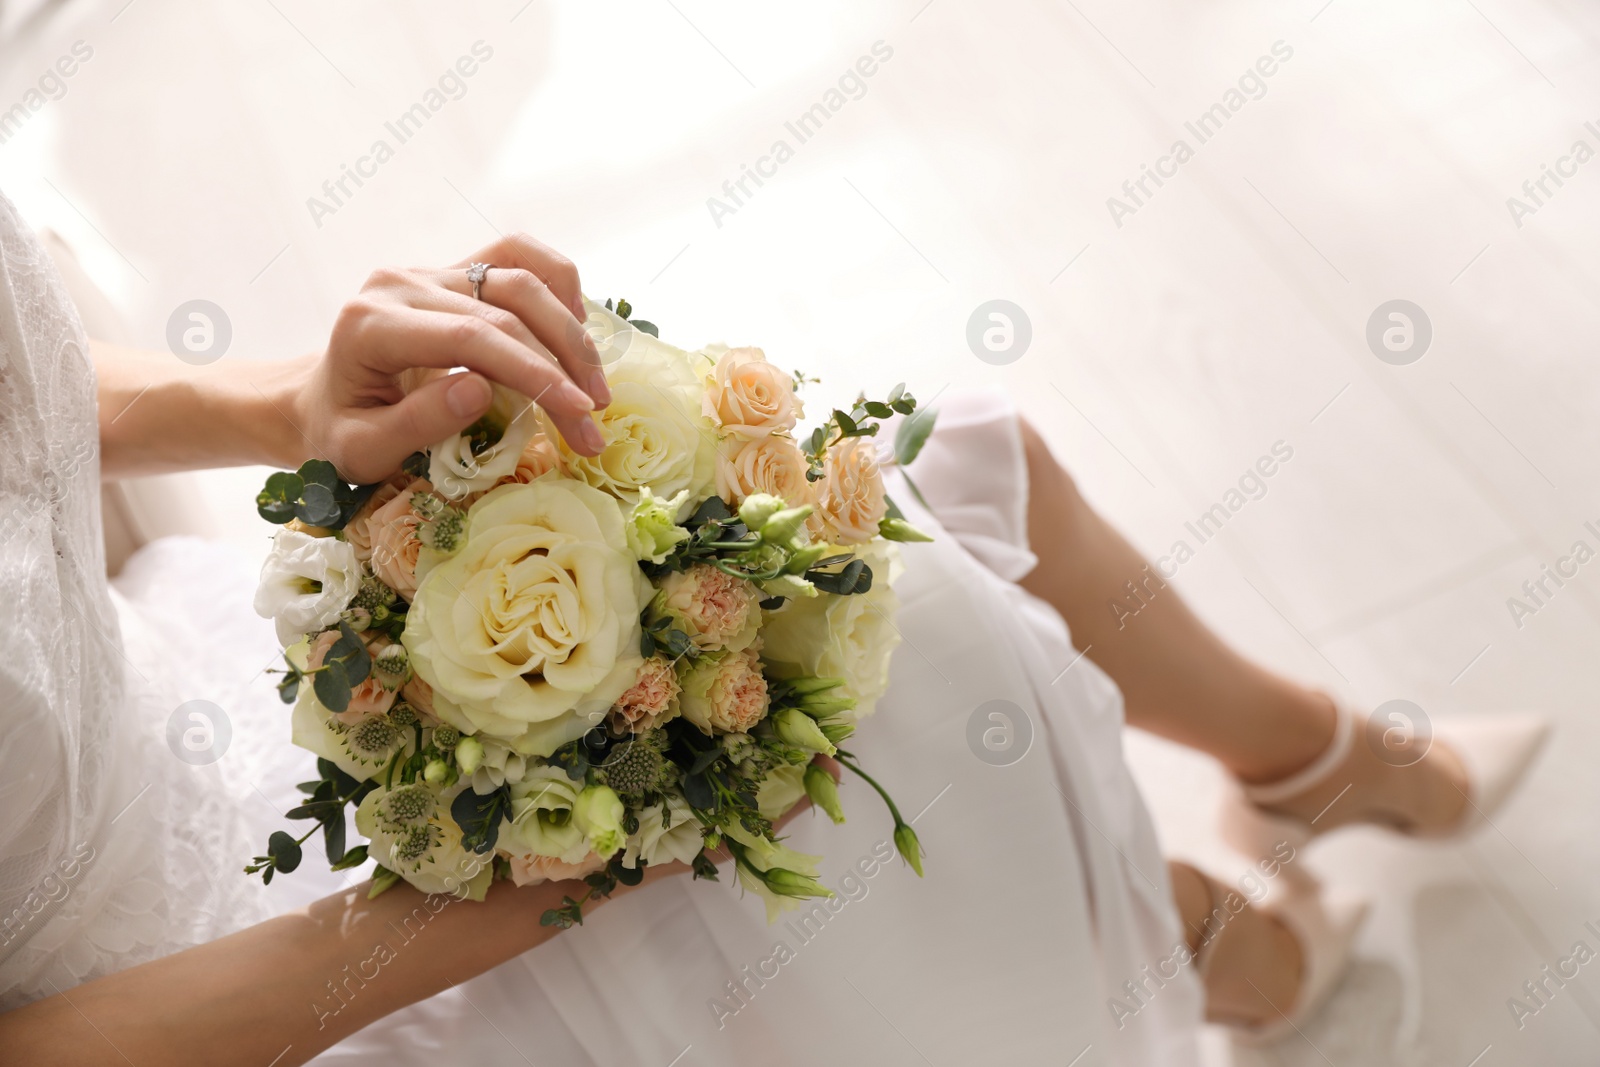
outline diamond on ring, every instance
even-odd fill
[[[472,262],[466,270],[466,278],[472,285],[472,294],[474,299],[481,299],[480,290],[490,265],[479,262]]]

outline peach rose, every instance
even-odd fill
[[[334,713],[334,717],[346,725],[357,725],[367,718],[388,713],[396,698],[397,691],[386,688],[378,678],[377,672],[369,670],[367,678],[352,690],[350,701],[345,711]],[[310,670],[317,670],[323,666],[328,651],[341,637],[339,630],[328,630],[318,635],[310,646],[307,663]]]
[[[754,640],[760,621],[758,606],[760,592],[751,582],[728,574],[708,564],[699,563],[681,572],[670,572],[661,582],[653,607],[654,613],[671,617],[700,650],[743,649]]]
[[[412,495],[419,493],[431,493],[432,485],[426,479],[415,479],[371,516],[371,566],[376,576],[408,601],[414,598],[417,586],[416,567],[422,545],[417,530],[424,518],[412,507]]]
[[[527,886],[540,884],[548,880],[575,880],[580,879],[603,868],[606,861],[592,852],[584,860],[577,863],[566,863],[558,858],[541,855],[510,856],[510,863],[513,882],[519,886]]]
[[[402,471],[392,476],[379,486],[346,525],[343,532],[346,540],[355,550],[357,558],[365,563],[372,555],[371,520],[375,512],[394,499],[412,481],[412,476]]]
[[[413,671],[410,678],[402,687],[400,691],[402,697],[418,714],[425,726],[435,726],[440,722],[434,707],[433,690],[431,686]]]
[[[676,701],[681,688],[673,664],[663,657],[654,656],[644,661],[634,686],[620,697],[609,713],[610,724],[619,732],[641,733],[661,725],[677,713]]]
[[[819,482],[813,522],[814,530],[831,542],[848,545],[866,543],[877,535],[879,524],[887,512],[884,487],[871,438],[850,437],[829,448],[824,463],[824,478]]]
[[[763,493],[782,498],[789,507],[796,507],[814,502],[813,484],[807,480],[808,460],[792,439],[780,435],[753,439],[730,438],[719,450],[717,469],[717,493],[735,507],[751,494]]]
[[[702,405],[703,413],[726,433],[748,438],[763,437],[792,430],[804,409],[795,393],[791,376],[769,363],[759,348],[734,348],[723,353],[717,361],[706,384]]]
[[[535,434],[525,447],[512,474],[502,478],[498,484],[516,483],[527,484],[559,466],[560,457],[558,448],[543,432]]]

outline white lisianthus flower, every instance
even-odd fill
[[[593,852],[604,859],[608,859],[624,846],[627,837],[621,825],[625,814],[625,806],[616,792],[606,785],[594,785],[581,790],[573,804],[572,811],[573,822],[582,832]]]
[[[472,785],[476,792],[483,794],[492,792],[508,781],[515,782],[524,776],[528,758],[517,752],[510,743],[490,735],[483,735],[479,740],[483,749],[483,756],[472,773]]]
[[[901,567],[896,546],[879,541],[861,547],[856,553],[874,572],[870,591],[846,596],[827,594],[789,601],[779,609],[765,614],[762,628],[763,658],[779,677],[839,677],[846,681],[837,694],[856,700],[855,716],[867,717],[888,688],[890,657],[901,639],[893,624],[899,600],[890,588]]]
[[[430,448],[429,480],[436,491],[448,499],[457,500],[471,493],[490,489],[501,479],[515,474],[526,447],[541,428],[537,410],[526,397],[495,383],[489,411],[473,425]]]
[[[622,511],[614,498],[568,479],[543,478],[527,485],[511,483],[490,491],[469,509],[462,547],[426,573],[408,614],[403,640],[416,674],[432,687],[435,714],[467,733],[497,735],[523,754],[547,756],[594,725],[635,682],[641,662],[638,616],[652,592],[627,544]]]
[[[315,537],[286,527],[276,534],[271,551],[264,562],[253,606],[260,616],[274,620],[279,641],[287,648],[306,634],[333,625],[361,589],[361,565],[351,544],[333,537]]]
[[[681,795],[673,794],[667,797],[665,807],[659,803],[646,807],[638,813],[639,830],[628,838],[622,860],[623,866],[633,870],[642,862],[648,865],[658,865],[673,862],[690,863],[702,849],[703,841],[699,822]]]
[[[776,820],[796,805],[806,794],[804,783],[806,765],[783,764],[772,769],[762,782],[757,793],[757,802],[760,813],[769,820]]]
[[[566,475],[603,491],[631,505],[639,500],[644,485],[666,499],[687,491],[694,500],[711,495],[715,480],[716,436],[709,421],[701,413],[701,384],[685,352],[637,330],[606,309],[588,301],[589,316],[585,325],[605,355],[620,349],[620,355],[605,368],[612,399],[608,407],[592,413],[607,447],[596,457],[582,456],[569,448],[546,415],[546,434],[559,445],[561,469]]]
[[[381,865],[401,875],[412,886],[425,893],[450,895],[482,902],[492,878],[492,853],[476,854],[461,847],[461,831],[449,813],[450,802],[465,784],[441,793],[420,782],[390,790],[379,788],[368,794],[357,808],[355,819],[356,830],[369,839],[368,854]]]
[[[750,832],[734,821],[722,829],[725,835],[744,846],[746,860],[763,872],[778,870],[791,872],[803,879],[816,879],[819,873],[819,864],[821,857],[800,853],[780,843]],[[775,893],[763,880],[736,864],[739,881],[745,888],[761,897],[764,903],[769,924],[775,921],[781,912],[799,907],[800,897]],[[829,896],[833,895],[823,887],[817,886],[820,891],[808,895]]]
[[[535,856],[543,856],[573,864],[580,863],[591,852],[588,840],[573,819],[573,808],[579,792],[579,785],[571,780],[563,768],[545,765],[531,769],[523,779],[513,784],[511,794],[510,851]]]
[[[642,486],[638,502],[633,507],[626,529],[629,546],[639,560],[647,560],[655,564],[661,564],[675,547],[690,537],[690,532],[676,523],[689,498],[687,489],[668,499],[657,497],[649,486]]]

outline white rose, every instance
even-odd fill
[[[710,495],[715,479],[716,437],[709,421],[701,413],[701,384],[685,352],[632,328],[615,315],[591,303],[586,327],[604,352],[621,347],[621,355],[605,368],[612,402],[593,416],[607,445],[598,457],[581,456],[569,448],[546,415],[547,433],[559,445],[561,468],[568,476],[599,489],[631,505],[639,500],[641,488],[648,485],[659,497],[672,498],[685,491],[696,501]]]
[[[844,596],[828,594],[792,601],[765,615],[762,629],[763,657],[779,675],[799,677],[832,677],[845,679],[839,694],[856,700],[855,716],[868,716],[888,687],[889,663],[900,638],[893,624],[899,601],[890,587],[901,568],[897,548],[881,541],[866,545],[855,553],[873,570],[872,588],[866,593]]]
[[[639,830],[628,838],[622,860],[623,866],[633,869],[642,861],[649,866],[673,862],[688,863],[702,850],[703,841],[699,821],[693,814],[686,800],[675,793],[667,798],[664,818],[662,805],[657,803],[638,812]]]
[[[511,483],[490,491],[469,509],[461,549],[426,573],[409,612],[403,639],[416,673],[433,688],[435,714],[466,732],[499,736],[525,755],[546,755],[590,729],[634,683],[640,664],[638,615],[652,593],[628,545],[618,501],[570,479],[543,478],[527,485]]]
[[[279,640],[287,648],[306,634],[333,625],[359,591],[362,574],[355,550],[350,544],[333,537],[315,537],[286,527],[276,534],[271,551],[264,562],[253,606],[259,615],[274,620]]]
[[[482,902],[492,878],[492,853],[476,854],[461,847],[461,830],[449,813],[450,803],[466,784],[441,794],[420,782],[391,790],[377,789],[365,796],[355,815],[356,830],[369,839],[368,854],[381,865],[397,873],[412,886],[427,894],[447,894]],[[402,811],[387,797],[404,792],[413,804]]]
[[[493,388],[490,410],[473,425],[430,448],[429,480],[436,491],[451,500],[491,488],[502,478],[514,475],[526,447],[541,428],[536,406],[520,394],[497,384]]]

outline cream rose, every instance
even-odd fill
[[[803,414],[803,406],[795,394],[792,377],[768,362],[761,349],[745,347],[730,349],[720,354],[706,384],[702,400],[702,413],[724,433],[746,438],[756,438],[790,432]]]
[[[899,602],[891,587],[901,567],[895,546],[878,541],[856,553],[873,571],[872,588],[866,593],[843,596],[828,594],[789,602],[765,616],[761,632],[764,658],[777,676],[842,678],[846,681],[839,694],[856,700],[855,716],[870,715],[888,687],[890,658],[900,639],[893,623]]]
[[[587,457],[570,450],[546,415],[546,434],[557,443],[562,470],[572,478],[599,489],[631,505],[638,501],[642,487],[649,486],[660,497],[671,498],[685,491],[696,501],[710,494],[715,478],[716,438],[711,426],[700,413],[700,383],[683,351],[623,325],[627,339],[625,351],[605,369],[613,401],[593,416],[607,445],[598,456]],[[588,324],[616,319],[614,315],[592,305]]]
[[[279,640],[285,647],[296,643],[302,636],[334,624],[360,589],[361,566],[351,545],[332,537],[315,537],[296,530],[282,529],[274,536],[272,548],[263,565],[253,607],[260,616],[273,619]]]
[[[718,496],[735,507],[752,494],[767,494],[780,498],[791,508],[814,503],[814,486],[806,477],[809,464],[805,455],[792,439],[780,435],[754,439],[730,438],[719,447],[716,485]]]
[[[523,754],[547,756],[594,725],[635,681],[640,663],[638,615],[652,593],[627,545],[620,505],[600,491],[562,478],[495,488],[470,508],[461,549],[429,570],[416,592],[403,637],[414,670],[433,688],[434,709],[441,719],[469,733],[487,732],[510,742]]]
[[[862,544],[874,538],[887,511],[884,488],[871,437],[845,438],[828,449],[824,462],[824,477],[819,483],[813,520],[818,530],[827,540],[840,544]]]
[[[487,490],[516,470],[524,455],[526,445],[541,428],[537,410],[526,397],[497,384],[493,388],[490,410],[473,425],[430,448],[429,479],[442,496],[457,501],[471,493]]]

